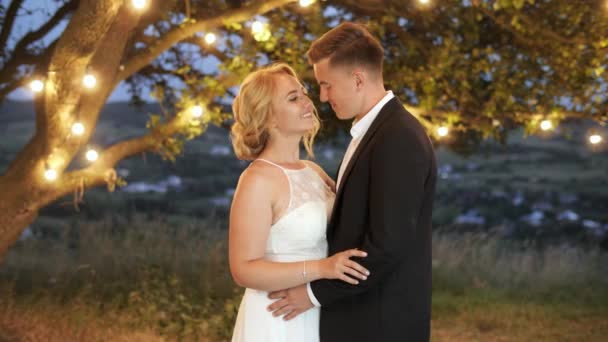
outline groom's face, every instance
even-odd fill
[[[360,97],[357,93],[357,86],[355,78],[350,68],[341,66],[330,66],[329,58],[326,58],[313,65],[315,77],[320,87],[320,101],[329,103],[339,119],[343,120],[352,119],[359,114],[359,101]]]

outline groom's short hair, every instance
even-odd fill
[[[383,48],[379,41],[372,35],[364,25],[350,22],[344,22],[329,31],[313,42],[307,53],[308,60],[310,64],[314,64],[326,58],[329,58],[329,64],[333,66],[341,65],[350,66],[364,66],[380,73],[382,72],[384,52]]]

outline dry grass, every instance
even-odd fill
[[[57,222],[59,235],[51,239],[22,241],[14,248],[0,270],[0,341],[229,341],[239,294],[229,276],[226,257],[226,233],[220,222],[167,218],[136,217],[132,220],[107,218],[98,222]],[[608,260],[606,255],[569,246],[553,246],[540,250],[524,244],[513,244],[485,234],[469,235],[436,235],[433,242],[434,272],[432,337],[434,341],[599,341],[608,335]]]
[[[86,308],[71,307],[67,308],[52,308],[51,306],[38,303],[38,305],[27,307],[4,306],[0,308],[0,341],[38,342],[43,341],[53,342],[84,341],[91,342],[95,341],[158,342],[167,340],[157,334],[151,329],[141,329],[131,327],[124,322],[134,321],[132,317],[121,317],[117,315],[98,316]]]
[[[559,308],[543,305],[527,303],[505,303],[496,302],[481,306],[465,306],[461,312],[443,316],[432,321],[432,341],[439,341],[543,341],[551,342],[558,341],[580,341],[597,342],[604,341],[608,335],[608,311],[591,311],[570,306]]]

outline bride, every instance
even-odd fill
[[[312,156],[312,143],[320,125],[315,109],[293,69],[282,63],[256,70],[245,79],[233,104],[235,120],[231,133],[234,150],[239,159],[253,161],[241,175],[234,196],[230,214],[229,243],[230,270],[236,283],[246,288],[239,310],[232,338],[232,342],[253,341],[279,342],[294,341],[319,341],[319,308],[313,308],[288,321],[272,315],[266,308],[271,304],[268,292],[289,288],[322,278],[339,279],[352,285],[366,279],[367,270],[349,258],[367,256],[363,251],[352,249],[327,257],[326,226],[333,205],[335,183],[319,166],[309,161],[299,159],[300,142]]]

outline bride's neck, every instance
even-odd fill
[[[295,138],[280,138],[280,139],[271,137],[267,143],[266,146],[260,155],[260,159],[261,158],[267,159],[277,163],[283,163],[288,164],[293,163],[297,163],[300,159],[299,157],[300,153],[299,149],[300,139],[299,137]]]

